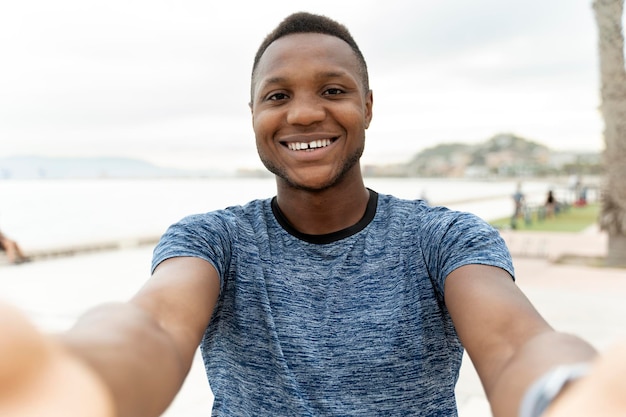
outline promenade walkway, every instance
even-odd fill
[[[595,268],[577,260],[603,256],[606,252],[606,236],[593,227],[581,233],[571,234],[501,231],[514,257],[518,284],[539,310],[556,329],[580,335],[601,350],[620,340],[626,340],[626,327],[623,323],[626,312],[626,269]],[[90,306],[105,301],[125,300],[133,294],[148,277],[152,246],[135,246],[121,250],[101,251],[73,256],[52,257],[17,266],[0,264],[0,298],[21,307],[42,329],[55,331],[69,327],[80,313]],[[199,356],[197,356],[189,376],[180,394],[164,417],[208,417],[212,400]],[[460,417],[487,417],[491,415],[479,381],[468,358],[464,359],[457,391]]]

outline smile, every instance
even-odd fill
[[[330,145],[335,139],[319,139],[321,140],[316,140],[309,142],[289,142],[285,145],[291,150],[296,151],[307,150],[311,150],[325,147]]]

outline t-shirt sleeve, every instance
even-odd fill
[[[513,280],[515,276],[512,260],[508,248],[497,230],[480,218],[473,214],[448,210],[443,210],[434,216],[427,228],[431,231],[424,235],[434,237],[426,247],[425,253],[431,275],[434,279],[438,291],[443,296],[445,280],[450,273],[462,266],[472,264],[479,264],[500,267],[509,273]]]
[[[151,269],[152,273],[159,264],[167,259],[177,257],[195,257],[206,260],[214,266],[217,271],[222,282],[231,254],[231,235],[227,220],[218,212],[189,216],[170,226],[161,238],[154,250]]]

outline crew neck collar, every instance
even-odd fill
[[[284,230],[293,236],[308,243],[319,244],[325,244],[332,243],[351,236],[363,230],[373,219],[375,215],[378,199],[378,193],[368,188],[369,193],[369,197],[365,212],[361,219],[355,224],[344,229],[326,234],[315,235],[303,233],[294,228],[284,215],[280,209],[277,202],[277,198],[273,197],[271,201],[271,207],[273,214],[277,221]]]

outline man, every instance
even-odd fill
[[[158,416],[178,392],[200,343],[215,398],[213,416],[292,416],[383,415],[456,416],[454,390],[463,346],[472,358],[496,416],[517,416],[522,402],[525,415],[537,415],[560,390],[550,390],[582,375],[580,364],[591,362],[596,353],[585,341],[552,330],[513,283],[511,259],[498,233],[474,216],[379,194],[365,187],[359,163],[374,104],[365,62],[346,28],[324,17],[300,13],[287,18],[260,46],[253,69],[250,107],[259,155],[268,169],[276,175],[277,197],[185,219],[168,230],[155,250],[152,277],[130,302],[99,307],[83,316],[72,330],[52,341],[38,334],[9,307],[0,317],[8,317],[12,345],[2,349],[16,357],[0,381],[12,381],[11,395],[3,399],[8,415],[117,416]],[[553,407],[551,416],[573,415],[570,407],[586,412],[576,401],[594,405],[598,383],[606,362],[601,362],[589,376],[572,383],[567,389],[580,395],[563,393]]]

